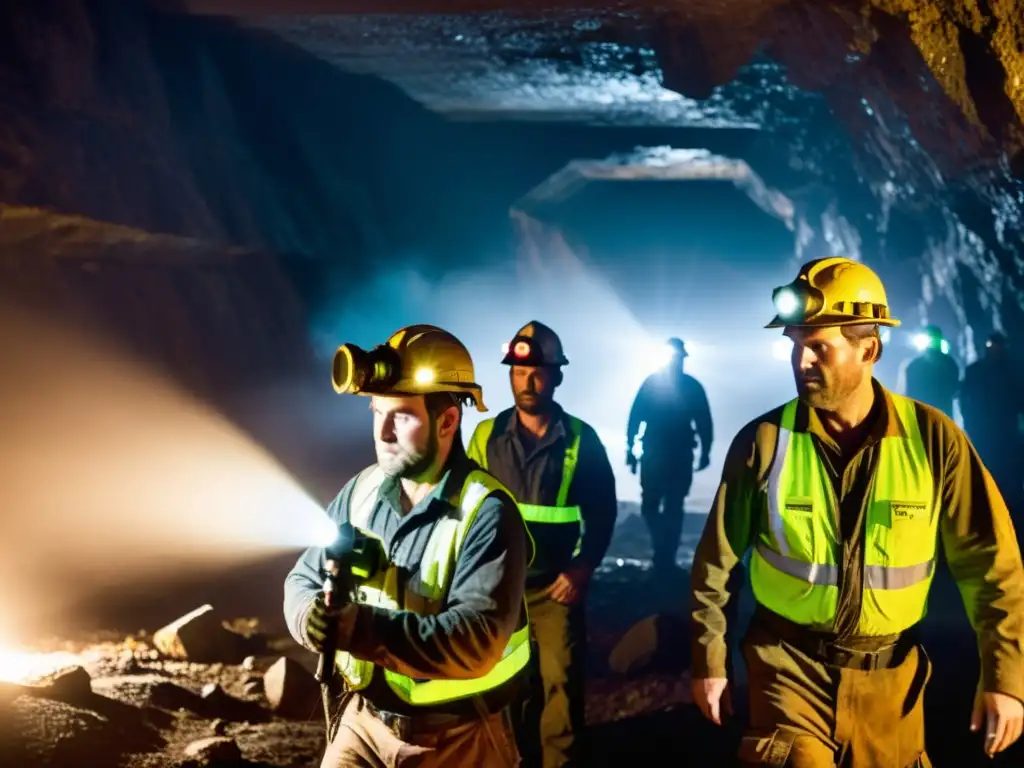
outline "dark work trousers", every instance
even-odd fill
[[[647,526],[652,544],[654,566],[658,569],[675,566],[677,552],[683,525],[684,501],[690,490],[693,476],[693,449],[688,447],[673,451],[660,447],[657,453],[645,454],[642,459],[640,469],[641,497],[641,513]]]
[[[868,671],[828,665],[775,636],[772,632],[752,624],[742,646],[748,672],[750,725],[741,742],[739,757],[741,766],[785,766],[789,768],[930,768],[931,764],[925,752],[924,711],[924,690],[931,673],[931,664],[922,646],[914,646],[896,666]]]
[[[526,686],[515,731],[523,766],[527,768],[556,768],[563,766],[575,767],[587,765],[584,699],[584,662],[586,651],[584,599],[567,608],[549,598],[550,587],[526,591],[533,647],[529,682]]]

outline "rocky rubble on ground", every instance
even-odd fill
[[[61,644],[60,651],[75,654],[82,662],[26,684],[0,684],[0,765],[24,768],[77,768],[83,765],[116,768],[195,768],[215,766],[317,767],[323,744],[323,722],[318,687],[311,672],[316,659],[288,638],[264,635],[251,623],[241,631],[223,621],[211,606],[203,606],[153,633],[141,632],[126,638],[97,637]],[[587,718],[592,723],[604,723],[685,702],[687,679],[660,671],[650,647],[652,632],[640,629],[617,650],[620,672],[588,684]],[[604,654],[606,644],[599,641],[596,650]],[[256,651],[240,657],[240,649]]]

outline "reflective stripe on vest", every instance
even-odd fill
[[[751,563],[751,580],[756,599],[767,608],[795,622],[819,629],[830,629],[834,623],[839,587],[840,537],[838,533],[838,509],[832,484],[808,432],[794,432],[798,403],[795,399],[783,408],[775,454],[767,480],[767,525],[757,538]],[[935,500],[934,481],[912,400],[891,394],[904,435],[882,438],[865,520],[864,565],[861,612],[856,633],[868,636],[894,634],[909,628],[925,616],[928,590],[934,573],[939,514]]]
[[[464,539],[484,500],[495,491],[508,492],[500,482],[485,472],[474,470],[466,476],[458,503],[459,515],[443,517],[435,522],[424,551],[419,570],[399,588],[399,568],[390,567],[358,588],[358,602],[394,610],[409,610],[420,615],[431,615],[441,612]],[[390,670],[384,670],[385,678],[390,688],[405,702],[415,705],[435,705],[480,694],[506,683],[527,666],[530,656],[529,629],[524,611],[497,664],[481,677],[467,679],[415,679]],[[348,514],[352,525],[372,537],[366,527],[384,477],[375,466],[358,475],[349,503]],[[336,659],[337,666],[350,690],[359,690],[369,684],[375,669],[373,662],[358,659],[345,652],[338,652]],[[403,594],[403,604],[399,606],[394,595]]]
[[[564,456],[561,481],[555,505],[549,506],[517,502],[523,518],[528,522],[552,524],[583,524],[579,506],[566,506],[569,492],[578,462],[582,430],[582,421],[575,417],[567,416],[571,432]],[[487,470],[487,448],[496,419],[488,419],[478,425],[471,439],[467,454]]]

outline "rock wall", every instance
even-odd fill
[[[275,256],[250,249],[219,247],[184,238],[147,233],[133,228],[35,209],[0,205],[0,300],[114,341],[132,356],[157,367],[197,394],[217,400],[238,389],[257,388],[286,375],[299,376],[311,370],[305,309]]]
[[[965,2],[961,0],[840,0],[828,3],[740,0],[734,3],[695,3],[669,15],[657,43],[666,87],[700,98],[761,79],[763,121],[783,138],[776,145],[789,164],[782,172],[816,180],[796,188],[766,171],[762,174],[795,200],[811,236],[805,255],[830,252],[843,245],[873,262],[913,262],[919,269],[920,322],[939,320],[958,335],[960,357],[970,359],[975,353],[975,340],[998,328],[1022,335],[1024,185],[1024,6],[1016,0]],[[791,87],[822,95],[830,115],[820,115],[810,103],[801,122],[791,119]],[[833,130],[836,117],[847,135],[846,141]],[[779,83],[774,72],[781,66],[786,76]],[[849,236],[829,237],[846,230]]]
[[[371,153],[355,151],[387,138],[376,122],[351,119],[359,112],[347,93],[335,102],[327,94],[338,91],[333,68],[266,35],[217,19],[197,20],[153,11],[145,4],[105,0],[43,1],[30,4],[8,4],[0,8],[0,201],[78,214],[147,231],[271,250],[294,257],[325,258],[356,264],[395,244],[383,234],[389,218],[379,190],[386,180],[373,178],[374,163],[388,150],[383,143]]]
[[[315,305],[357,285],[361,275],[401,261],[435,272],[508,258],[514,247],[505,213],[510,202],[574,156],[600,157],[641,144],[700,146],[743,160],[795,202],[803,222],[802,256],[845,250],[913,279],[921,316],[960,326],[961,355],[971,357],[974,337],[997,327],[1024,334],[1021,176],[1024,52],[1020,1],[883,0],[695,2],[650,16],[656,23],[637,26],[635,14],[608,14],[567,40],[653,46],[665,86],[701,99],[711,93],[763,127],[753,140],[671,127],[651,131],[568,126],[539,132],[514,125],[450,126],[383,82],[345,73],[267,33],[225,19],[167,14],[138,3],[44,0],[0,8],[0,201],[86,216],[150,231],[283,253],[305,299]]]
[[[145,13],[131,4],[43,0],[30,4],[4,4],[0,15],[0,200],[78,214],[156,232],[172,233],[212,240],[222,240],[226,230],[209,206],[171,125],[164,82],[149,48]]]

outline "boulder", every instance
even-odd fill
[[[216,736],[223,736],[227,733],[228,722],[219,718],[213,721],[210,725],[210,731]]]
[[[201,697],[204,703],[203,711],[206,717],[214,717],[235,722],[265,722],[270,719],[269,713],[257,703],[236,698],[230,695],[218,683],[208,683],[202,690]]]
[[[187,759],[200,765],[220,765],[242,762],[242,755],[239,747],[233,738],[218,736],[212,736],[194,741],[185,747],[184,754]]]
[[[91,675],[81,666],[74,666],[57,671],[40,680],[34,687],[36,695],[71,703],[81,703],[89,700],[93,693]]]
[[[153,637],[154,646],[165,656],[197,663],[221,663],[238,664],[246,657],[245,638],[227,629],[211,605],[207,604],[181,617],[157,631]]]
[[[265,673],[263,683],[265,695],[273,712],[279,716],[288,718],[307,719],[315,715],[321,707],[320,687],[316,680],[301,664],[287,657],[281,657]]]
[[[608,661],[609,668],[617,674],[626,675],[641,673],[653,669],[669,673],[679,673],[689,666],[690,651],[687,621],[677,614],[663,613],[646,617],[632,626],[621,638],[610,653]]]
[[[171,682],[162,681],[150,686],[148,693],[148,703],[152,706],[171,711],[185,710],[197,714],[205,714],[207,707],[203,699],[192,691]]]

